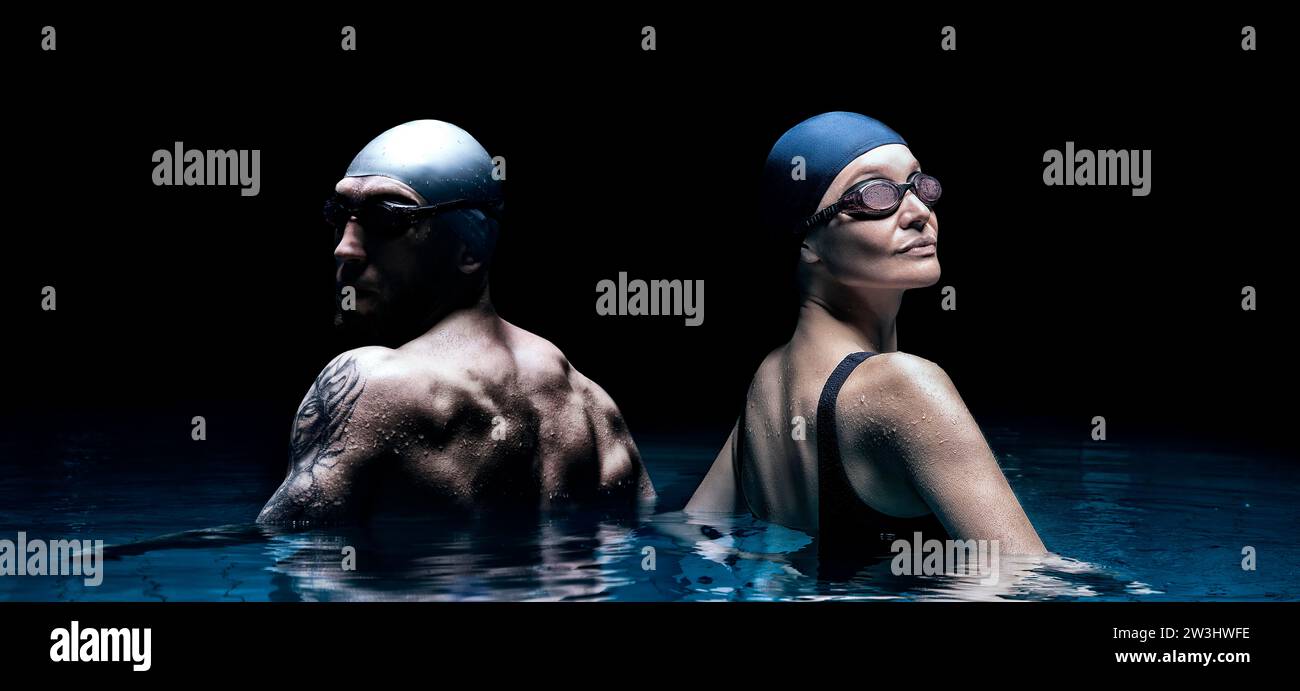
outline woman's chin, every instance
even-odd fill
[[[914,268],[905,287],[906,289],[925,288],[930,287],[936,284],[940,280],[941,272],[937,258],[929,261],[925,262],[926,266],[918,266]]]

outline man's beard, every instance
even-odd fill
[[[397,347],[413,336],[406,335],[416,327],[411,323],[415,321],[410,314],[411,310],[399,302],[393,303],[386,300],[376,306],[364,315],[357,310],[343,310],[342,300],[336,299],[335,304],[334,326],[343,346],[347,349],[372,345],[380,345],[393,348]]]
[[[351,310],[344,310],[337,299],[333,322],[336,337],[340,340],[340,347],[344,350],[349,350],[366,345],[374,344],[378,339],[377,319],[373,317],[364,317]]]
[[[396,348],[423,334],[447,313],[476,299],[474,287],[469,282],[453,280],[418,286],[407,286],[397,294],[404,297],[393,298],[388,295],[372,311],[364,315],[357,311],[342,309],[342,301],[336,297],[335,306],[334,325],[345,349],[374,345]]]

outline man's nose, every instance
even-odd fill
[[[335,258],[341,262],[364,262],[366,258],[364,247],[364,240],[362,226],[354,219],[349,219],[346,225],[342,236],[334,251]]]

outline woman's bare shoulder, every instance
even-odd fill
[[[845,383],[843,392],[861,395],[875,393],[887,393],[897,398],[910,401],[917,397],[956,394],[956,389],[945,370],[937,364],[920,356],[902,352],[889,352],[870,357],[856,368]]]
[[[978,429],[948,374],[936,363],[909,353],[893,352],[871,357],[856,368],[842,387],[837,409],[844,431],[881,442],[887,441],[906,447],[934,447],[973,434],[978,435]]]

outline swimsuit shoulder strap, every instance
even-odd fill
[[[875,353],[863,351],[849,354],[842,360],[829,377],[820,394],[817,411],[818,454],[819,461],[832,460],[838,462],[839,454],[837,439],[837,429],[836,406],[839,393],[843,385],[856,367]]]
[[[816,415],[819,475],[819,504],[822,513],[828,510],[835,511],[850,498],[844,495],[845,491],[852,491],[840,460],[836,424],[836,403],[840,390],[849,376],[858,365],[877,353],[862,351],[847,355],[830,375],[820,394]],[[746,401],[739,416],[732,451],[732,461],[735,490],[746,510],[753,512],[745,492],[743,480]]]
[[[828,523],[825,517],[852,511],[859,502],[843,467],[839,451],[836,408],[838,396],[842,387],[857,366],[876,353],[863,351],[847,355],[834,370],[823,387],[818,403],[816,426],[818,458],[819,510],[819,521],[824,528]]]

